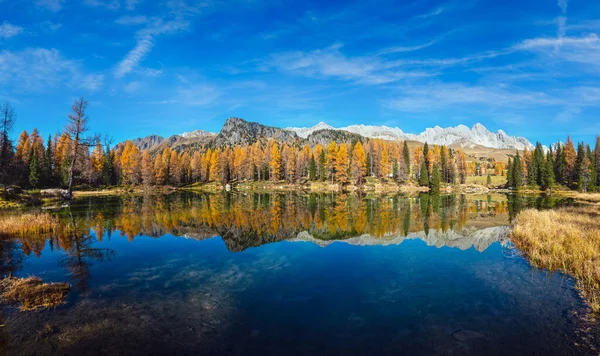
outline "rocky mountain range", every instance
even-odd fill
[[[459,125],[455,127],[442,128],[438,126],[432,128],[428,128],[420,134],[405,133],[400,128],[383,126],[357,125],[335,128],[321,121],[317,125],[307,128],[290,127],[285,129],[296,133],[300,137],[307,138],[313,133],[324,130],[333,130],[350,132],[369,138],[378,138],[388,140],[405,140],[440,145],[454,146],[466,148],[471,148],[478,146],[501,149],[517,149],[521,150],[525,148],[531,149],[535,148],[526,138],[507,135],[503,130],[499,130],[495,133],[490,131],[486,127],[479,123],[470,128],[464,125]]]
[[[405,140],[409,141],[466,148],[482,147],[496,149],[533,149],[533,145],[526,139],[522,137],[509,136],[504,131],[500,130],[495,133],[490,131],[481,124],[475,124],[472,128],[462,125],[454,127],[442,128],[438,126],[430,128],[419,134],[404,133],[400,128],[395,127],[363,125],[353,125],[339,128],[335,128],[323,122],[308,128],[280,128],[247,121],[239,118],[228,118],[219,133],[213,133],[201,130],[191,131],[165,138],[155,135],[131,140],[141,150],[160,151],[166,147],[179,151],[198,148],[246,145],[262,140],[272,139],[279,142],[318,144],[326,145],[329,141],[344,142],[349,142],[365,138],[376,138],[388,140]]]

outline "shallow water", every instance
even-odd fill
[[[48,238],[31,237],[5,242],[2,248],[3,272],[24,276],[35,273],[48,281],[70,281],[74,287],[66,304],[54,310],[20,313],[13,307],[4,308],[4,327],[0,328],[0,344],[7,354],[90,354],[202,354],[261,355],[418,354],[495,355],[518,354],[596,354],[595,324],[584,319],[587,309],[574,288],[574,280],[559,274],[550,274],[532,268],[509,243],[506,226],[518,210],[530,206],[547,208],[559,202],[540,197],[470,196],[433,196],[378,198],[335,195],[261,195],[245,194],[213,195],[180,194],[163,197],[100,198],[79,201],[75,207],[58,211],[66,231]]]

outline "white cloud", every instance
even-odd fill
[[[101,8],[114,11],[119,9],[120,7],[120,2],[117,0],[83,0],[84,4],[90,7]]]
[[[0,86],[9,87],[14,92],[39,92],[49,88],[55,89],[64,87],[94,91],[100,88],[103,82],[103,75],[94,73],[90,74],[84,73],[78,62],[64,58],[57,49],[31,48],[16,52],[5,50],[0,53]]]
[[[592,67],[600,67],[600,39],[595,33],[582,37],[568,37],[546,38],[537,38],[525,40],[514,47],[515,49],[535,52],[545,57],[554,61],[561,61],[585,64]],[[571,74],[582,73],[579,70]]]
[[[137,81],[132,81],[124,86],[125,93],[126,92],[131,94],[139,90],[142,86],[141,82]]]
[[[557,46],[592,46],[600,44],[600,40],[596,34],[591,34],[585,37],[568,37],[546,38],[539,38],[529,39],[522,42],[514,47],[517,49],[534,49],[538,48],[549,47],[553,48]]]
[[[366,56],[348,57],[340,52],[341,45],[337,44],[327,48],[308,52],[302,51],[291,52],[276,54],[262,63],[267,67],[272,67],[284,72],[314,77],[331,77],[372,85],[389,83],[403,79],[409,78],[429,76],[430,72],[416,71],[393,70],[395,66],[391,66],[377,56]]]
[[[80,79],[78,81],[77,85],[80,87],[89,91],[95,91],[101,88],[103,84],[104,80],[104,75],[100,74],[88,74],[86,75],[80,75]]]
[[[36,0],[35,3],[38,7],[42,7],[53,12],[57,12],[61,10],[64,0]]]
[[[137,5],[141,0],[126,0],[125,3],[125,5],[126,9],[131,11],[134,10]]]
[[[187,29],[190,24],[186,21],[182,21],[178,20],[165,22],[160,19],[155,19],[151,25],[137,32],[136,45],[125,57],[122,61],[117,64],[115,71],[115,76],[118,78],[122,77],[133,70],[147,55],[151,50],[154,44],[155,37],[159,35],[176,33],[176,32]]]
[[[23,28],[19,26],[13,25],[5,21],[1,24],[0,25],[0,38],[10,38],[18,35],[22,33],[23,33]]]
[[[378,53],[380,54],[389,54],[396,53],[411,52],[426,48],[436,43],[437,41],[438,40],[433,40],[429,42],[421,45],[413,46],[400,46],[390,47],[383,50]]]
[[[445,8],[441,7],[439,7],[433,11],[422,15],[417,16],[414,18],[426,18],[433,17],[439,15],[445,11]]]
[[[130,72],[130,71],[140,63],[151,50],[153,46],[153,36],[149,35],[145,35],[138,38],[136,45],[117,66],[115,72],[115,76],[119,78]]]
[[[558,0],[558,5],[561,9],[561,10],[564,15],[567,11],[568,4],[568,0]]]
[[[62,24],[58,23],[54,23],[50,21],[45,21],[40,24],[40,26],[41,28],[46,31],[50,31],[51,32],[56,31],[62,27]]]
[[[125,16],[121,17],[116,20],[115,19],[115,23],[123,25],[141,25],[146,23],[150,20],[145,16],[141,15],[136,15],[138,16]]]
[[[385,105],[398,111],[411,112],[429,112],[448,107],[470,107],[477,105],[487,108],[525,108],[535,105],[554,106],[564,104],[563,100],[552,97],[543,92],[525,91],[500,85],[468,85],[460,83],[437,83],[432,85],[408,86],[399,88],[400,93],[397,99],[384,101]]]

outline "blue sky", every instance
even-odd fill
[[[164,136],[199,129],[217,132],[227,117],[234,116],[275,126],[311,126],[322,120],[334,126],[365,123],[400,127],[406,132],[421,132],[425,127],[481,123],[493,131],[500,129],[548,144],[569,135],[591,143],[600,131],[600,1],[581,0],[413,1],[332,1],[228,0],[0,0],[0,100],[9,100],[17,110],[18,120],[14,134],[37,126],[45,135],[62,130],[73,99],[82,95],[90,102],[89,113],[92,131],[110,134],[116,141],[156,133]]]

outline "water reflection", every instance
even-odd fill
[[[448,245],[443,241],[453,241],[449,245],[465,248],[475,245],[455,241],[464,238],[471,240],[487,236],[502,236],[500,226],[508,225],[519,210],[528,207],[548,208],[568,201],[541,196],[493,195],[481,196],[421,194],[417,196],[363,197],[358,195],[318,194],[300,195],[290,194],[206,194],[185,193],[167,196],[135,196],[119,198],[97,198],[81,201],[70,210],[59,212],[65,229],[48,239],[52,247],[70,252],[67,264],[76,270],[74,274],[85,274],[85,260],[110,258],[111,252],[89,248],[93,241],[111,237],[115,233],[132,241],[139,235],[158,237],[168,234],[198,239],[221,235],[230,251],[239,251],[277,241],[304,239],[323,242],[337,240],[368,239],[373,244],[379,241],[384,244],[404,238],[420,238],[435,246]],[[23,253],[39,255],[47,243],[44,238],[31,236],[21,239]],[[482,245],[476,248],[480,251],[486,247]]]
[[[519,257],[508,259],[498,241],[503,244],[510,219],[521,209],[532,206],[542,208],[569,202],[544,197],[435,195],[373,197],[356,195],[284,194],[177,194],[172,195],[96,198],[80,201],[68,210],[57,211],[64,226],[55,236],[25,237],[18,243],[7,240],[0,250],[4,271],[20,271],[21,275],[45,273],[50,280],[72,279],[77,291],[67,305],[56,310],[33,313],[10,313],[5,330],[0,330],[0,353],[6,341],[9,354],[263,354],[362,354],[448,354],[577,354],[574,311],[580,310],[581,303],[568,280],[535,272]],[[41,337],[34,336],[47,323],[54,330]],[[384,248],[359,247],[350,245],[391,245]],[[29,256],[40,264],[22,262]],[[424,245],[451,247],[441,250]]]

